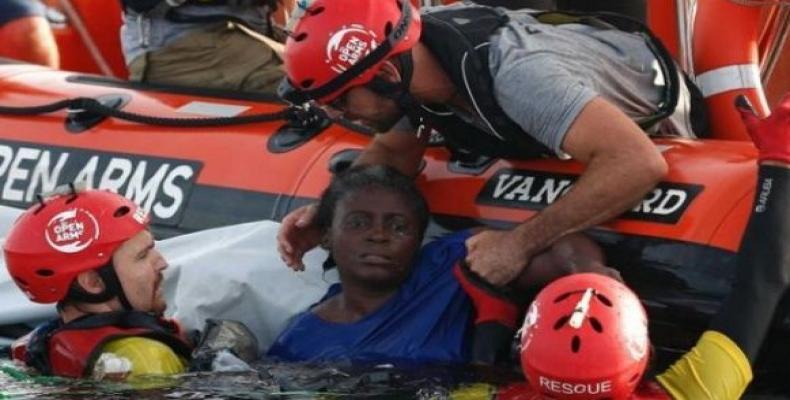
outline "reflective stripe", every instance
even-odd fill
[[[743,64],[741,65],[733,65],[712,70],[699,75],[696,79],[697,83],[705,98],[729,91],[739,89],[756,89],[761,88],[761,80],[758,66],[755,64]]]

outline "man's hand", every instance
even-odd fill
[[[283,220],[277,236],[278,251],[286,265],[296,271],[302,271],[306,268],[303,263],[302,258],[306,252],[314,248],[320,243],[321,237],[321,233],[315,225],[315,220],[318,208],[316,204],[311,204],[297,209],[288,214]]]
[[[528,249],[516,232],[511,230],[507,231],[485,230],[466,240],[467,254],[466,260],[470,270],[492,285],[503,286],[511,282],[520,274],[527,264],[531,255]]]
[[[736,105],[746,126],[747,130],[759,152],[759,161],[775,161],[784,164],[790,164],[790,93],[787,93],[769,117],[761,119],[756,116],[753,108],[745,96],[737,96]]]

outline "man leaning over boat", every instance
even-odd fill
[[[512,12],[467,4],[423,9],[420,13],[406,2],[344,0],[300,2],[300,15],[286,44],[284,56],[287,77],[281,87],[281,96],[295,104],[316,100],[331,112],[367,125],[379,132],[357,160],[356,164],[389,164],[409,176],[415,176],[433,128],[439,132],[452,152],[496,157],[523,158],[547,156],[570,157],[587,166],[580,179],[565,196],[511,230],[485,230],[467,239],[470,270],[499,287],[512,281],[529,264],[529,260],[567,233],[579,231],[610,219],[631,207],[665,175],[668,165],[644,131],[693,136],[687,86],[668,55],[643,27],[619,20],[576,19],[562,14],[540,14],[525,10]],[[293,268],[302,269],[301,254],[317,244],[314,205],[297,209],[284,219],[278,241],[284,261]],[[359,29],[343,28],[358,23]]]

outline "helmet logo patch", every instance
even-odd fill
[[[148,212],[144,209],[140,207],[138,207],[135,211],[132,216],[134,220],[141,224],[145,225],[148,219]]]
[[[540,317],[539,310],[539,305],[537,301],[533,301],[529,308],[520,332],[522,340],[522,348],[528,347],[534,333],[532,329],[537,323]]]
[[[378,43],[376,39],[376,34],[360,25],[354,24],[349,26],[345,26],[341,29],[331,34],[326,49],[326,62],[332,70],[339,74],[345,71],[367,55],[377,47]]]
[[[625,341],[625,345],[631,357],[635,360],[640,360],[647,355],[648,349],[648,341],[647,322],[643,319],[630,319],[632,320],[625,321],[623,331]]]
[[[54,249],[63,253],[76,253],[83,250],[92,244],[99,237],[99,226],[94,216],[85,210],[79,209],[70,209],[57,214],[51,219],[47,225],[45,233],[45,237],[49,245]]]

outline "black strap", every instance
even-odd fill
[[[398,22],[384,41],[365,57],[354,64],[342,73],[323,85],[312,89],[302,88],[299,83],[295,84],[286,79],[283,83],[288,83],[278,92],[285,100],[293,104],[302,104],[312,100],[323,98],[335,92],[344,86],[377,63],[389,56],[392,49],[405,38],[413,18],[410,1],[406,0],[401,0],[401,16]]]
[[[106,116],[137,123],[149,125],[175,127],[207,127],[230,126],[283,120],[300,127],[308,127],[315,123],[320,124],[324,121],[321,113],[313,108],[291,107],[284,108],[275,112],[231,117],[203,118],[175,118],[157,117],[123,111],[103,104],[95,98],[77,97],[39,106],[16,107],[12,106],[0,106],[0,114],[22,116],[37,115],[54,112],[62,109],[79,110],[83,112],[91,112]]]
[[[658,62],[666,83],[663,100],[658,106],[656,113],[639,122],[639,126],[646,131],[660,121],[671,115],[675,112],[679,98],[680,88],[679,72],[675,63],[669,52],[663,44],[644,23],[625,15],[610,12],[582,13],[565,11],[559,12],[550,11],[533,14],[533,16],[541,22],[554,25],[561,25],[565,23],[578,23],[605,28],[614,29],[643,35],[647,39],[646,43]]]
[[[96,304],[105,302],[117,297],[125,311],[132,311],[133,309],[126,296],[118,277],[112,262],[110,262],[96,269],[97,274],[98,273],[105,285],[104,290],[100,293],[90,293],[86,291],[78,285],[72,284],[69,288],[64,300]]]
[[[366,86],[374,92],[382,96],[394,100],[401,110],[407,114],[412,114],[420,107],[421,103],[416,97],[412,95],[409,89],[413,74],[413,61],[411,51],[407,51],[397,56],[400,62],[401,78],[400,82],[389,82],[377,76],[372,79]]]

